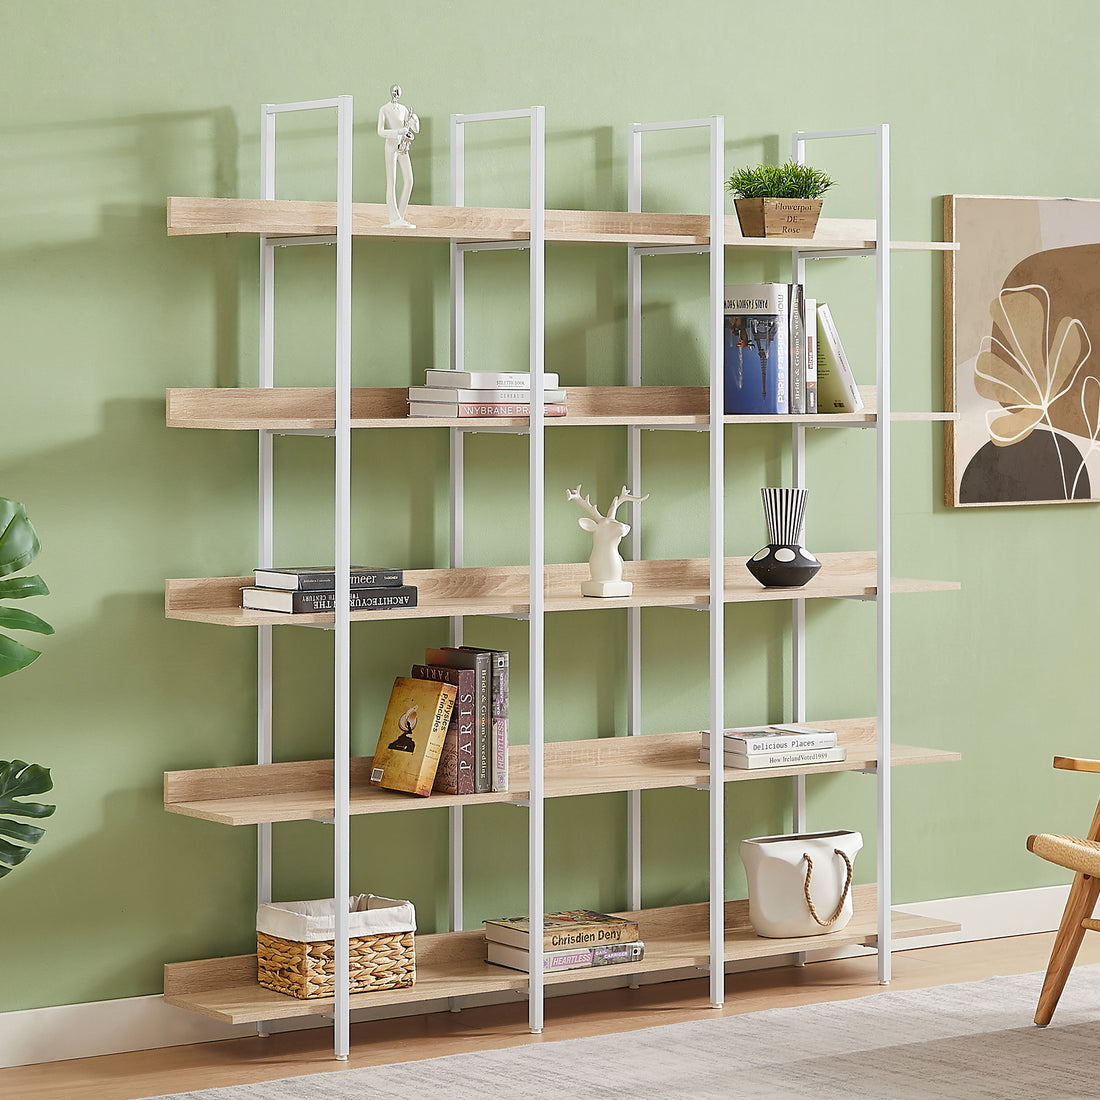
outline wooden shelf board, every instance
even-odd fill
[[[167,225],[168,236],[218,235],[283,237],[331,235],[336,232],[335,202],[187,197],[168,198]],[[530,214],[528,209],[429,206],[409,206],[408,216],[417,229],[390,229],[385,204],[354,203],[352,215],[352,236],[453,242],[524,242],[530,238]],[[551,243],[610,244],[656,247],[664,246],[710,246],[710,221],[707,215],[565,210],[545,211],[546,240]],[[876,228],[874,219],[820,219],[813,238],[744,238],[735,215],[728,215],[723,227],[727,247],[788,251],[796,247],[817,252],[874,249]],[[953,242],[891,242],[892,251],[953,251],[959,246]]]
[[[332,1013],[332,997],[300,1000],[273,992],[257,984],[255,954],[165,965],[164,996],[167,1003],[228,1023],[238,1024]],[[478,930],[416,936],[416,982],[411,988],[356,994],[350,998],[351,1009],[440,1001],[450,998],[526,989],[529,980],[525,973],[486,963],[484,935]],[[622,914],[637,919],[646,954],[639,962],[546,975],[546,984],[568,985],[621,974],[668,972],[708,966],[708,905],[694,904]],[[743,900],[725,902],[725,961],[776,958],[796,952],[873,945],[877,937],[875,886],[869,885],[854,888],[854,916],[846,929],[825,935],[776,940],[756,936],[748,922],[748,902]],[[892,934],[896,939],[956,931],[959,925],[896,911],[892,915]]]
[[[168,389],[166,403],[166,422],[169,427],[227,430],[268,430],[278,432],[335,432],[335,397],[333,388],[209,389]],[[568,415],[545,419],[547,428],[634,425],[645,427],[707,427],[709,423],[709,399],[707,387],[568,387]],[[407,388],[356,388],[352,390],[351,427],[368,429],[393,428],[461,427],[475,429],[530,426],[528,418],[414,418],[407,416]],[[726,416],[722,421],[729,426],[756,424],[801,424],[821,428],[874,424],[877,405],[875,387],[861,387],[866,409],[852,414]],[[957,414],[942,412],[893,412],[891,420],[954,420]]]
[[[352,621],[490,615],[525,615],[529,609],[529,571],[527,566],[492,566],[459,569],[405,570],[405,583],[418,587],[418,607],[412,608],[352,612]],[[599,599],[580,595],[580,584],[589,577],[587,563],[546,564],[545,604],[547,612],[611,610],[628,607],[707,607],[709,598],[709,558],[624,562],[624,579],[634,582],[634,591],[627,597]],[[240,589],[253,584],[253,577],[168,579],[165,591],[165,613],[168,618],[238,627],[266,625],[329,625],[335,620],[332,613],[282,613],[241,608]],[[874,598],[876,591],[876,555],[872,552],[819,553],[822,569],[806,586],[795,589],[762,587],[747,571],[744,557],[727,557],[725,572],[726,603],[825,598]],[[894,579],[891,586],[894,592],[926,592],[958,589],[958,582]]]
[[[323,760],[167,772],[163,778],[166,811],[227,825],[253,825],[264,822],[331,819],[334,815],[333,761]],[[699,761],[700,732],[692,731],[634,737],[612,737],[548,743],[544,746],[544,789],[547,798],[681,787],[702,787],[709,784],[709,765]],[[349,811],[354,815],[526,801],[530,798],[528,746],[513,746],[509,753],[510,791],[475,795],[433,794],[426,799],[369,785],[370,757],[352,759],[350,769],[351,798]],[[724,769],[725,782],[874,769],[877,763],[876,724],[873,718],[824,720],[815,724],[835,729],[848,752],[845,762],[762,770]],[[893,744],[892,766],[958,761],[961,755],[952,751]]]

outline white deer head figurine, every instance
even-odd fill
[[[574,489],[566,489],[567,500],[578,503],[587,514],[578,519],[579,526],[593,535],[593,548],[589,563],[591,580],[582,583],[582,595],[603,597],[626,596],[632,594],[632,583],[622,581],[623,560],[618,551],[618,544],[631,529],[629,525],[615,518],[615,513],[622,504],[630,502],[640,503],[648,499],[649,493],[641,497],[630,494],[626,485],[612,501],[605,516],[592,504],[589,493],[582,498],[580,494],[581,484]]]

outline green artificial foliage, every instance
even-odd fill
[[[31,596],[48,594],[48,588],[40,576],[10,576],[27,567],[41,549],[39,538],[21,503],[0,496],[0,578],[0,600],[22,599]],[[40,656],[40,651],[32,649],[4,634],[0,634],[0,676],[8,675],[26,667]],[[0,604],[0,628],[24,630],[46,635],[54,633],[53,627],[33,613]]]
[[[823,170],[799,164],[792,160],[782,165],[760,165],[735,171],[727,181],[727,189],[737,198],[792,198],[817,199],[835,183]]]
[[[40,840],[46,831],[40,827],[16,821],[6,815],[13,815],[25,818],[39,819],[51,816],[57,807],[50,804],[16,801],[30,795],[38,795],[50,791],[53,785],[49,770],[41,766],[18,760],[0,760],[0,877],[4,877],[28,856],[32,846]]]

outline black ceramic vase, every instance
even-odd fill
[[[800,488],[764,488],[761,490],[769,543],[745,562],[749,571],[764,587],[797,587],[805,585],[821,569],[821,563],[800,544],[808,490]]]

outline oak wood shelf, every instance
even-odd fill
[[[331,388],[282,388],[168,389],[166,399],[166,420],[169,427],[226,430],[265,430],[288,433],[332,433],[335,429],[335,391]],[[698,427],[704,429],[709,425],[709,392],[706,387],[628,386],[620,387],[568,387],[566,416],[545,418],[546,429],[586,426]],[[409,418],[406,388],[353,388],[350,425],[353,429],[455,427],[478,430],[529,426],[528,418]],[[872,425],[876,419],[877,401],[875,387],[861,387],[865,408],[858,413],[801,415],[743,415],[723,417],[725,425],[774,424],[802,424],[820,428]],[[942,412],[892,412],[891,420],[945,421],[955,419],[957,414]]]
[[[164,808],[173,813],[233,826],[295,820],[331,820],[334,813],[332,759],[167,772],[164,778]],[[544,769],[545,797],[553,798],[626,791],[708,786],[710,765],[699,762],[700,732],[692,731],[631,737],[622,736],[546,743]],[[499,803],[524,803],[530,798],[527,746],[519,745],[509,749],[509,791],[464,796],[437,794],[422,798],[369,785],[371,757],[351,760],[351,814],[356,815]],[[839,742],[849,750],[844,762],[755,770],[724,768],[724,782],[738,782],[780,777],[871,770],[877,766],[876,725],[874,718],[835,719],[813,723],[837,730]],[[891,748],[891,766],[949,762],[961,759],[957,752],[895,744]]]
[[[227,1023],[240,1024],[332,1013],[332,997],[299,1000],[258,985],[255,954],[165,965],[165,1002]],[[351,1009],[397,1006],[527,989],[527,974],[487,963],[482,930],[416,936],[416,982],[411,988],[356,994],[351,996]],[[645,951],[643,959],[627,964],[546,974],[546,985],[565,986],[622,975],[698,970],[708,968],[708,904],[702,903],[619,914],[637,920]],[[725,962],[774,958],[798,952],[861,946],[874,947],[877,940],[876,889],[871,885],[853,888],[854,917],[843,930],[823,935],[776,940],[758,937],[748,923],[748,902],[742,899],[725,902]],[[892,934],[897,939],[957,931],[960,925],[895,910],[892,915]]]
[[[405,570],[405,583],[418,587],[418,607],[351,612],[352,621],[485,615],[518,616],[529,614],[529,569],[526,565]],[[630,607],[707,607],[709,603],[709,558],[625,562],[623,576],[635,586],[630,597],[596,599],[580,595],[580,585],[589,575],[588,563],[546,564],[545,606],[547,611],[601,611]],[[165,590],[165,613],[167,618],[238,627],[277,625],[313,626],[333,623],[333,613],[285,613],[241,608],[241,589],[254,583],[252,576],[168,579]],[[819,553],[822,569],[806,586],[795,589],[762,587],[745,569],[746,557],[725,558],[725,602],[731,603],[823,598],[873,598],[877,593],[876,554],[868,552]],[[890,591],[899,593],[957,590],[958,582],[893,578]]]
[[[238,236],[297,237],[330,236],[336,232],[336,206],[333,202],[173,196],[167,202],[168,236]],[[481,242],[522,242],[530,238],[530,212],[526,209],[455,207],[429,205],[409,206],[407,216],[417,226],[414,230],[389,228],[386,204],[354,203],[352,213],[352,235],[358,237],[474,243]],[[707,215],[568,210],[545,210],[546,241],[552,243],[632,245],[637,247],[686,246],[710,247],[710,219]],[[736,215],[729,215],[723,223],[726,246],[788,252],[795,247],[816,252],[866,250],[875,248],[876,226],[874,219],[820,219],[813,238],[743,238]],[[948,251],[958,249],[954,242],[890,242],[892,251]]]

